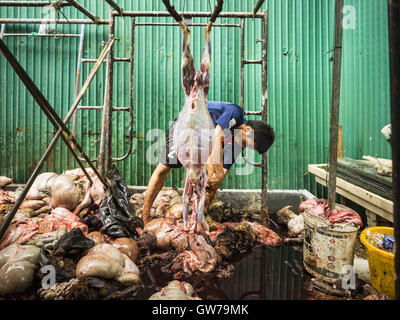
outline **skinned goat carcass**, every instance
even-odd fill
[[[186,170],[186,180],[182,198],[184,206],[183,214],[186,230],[188,225],[189,202],[192,202],[193,213],[197,218],[197,222],[194,226],[194,231],[197,232],[197,224],[202,222],[204,207],[206,182],[207,178],[205,165],[210,155],[212,147],[215,127],[207,107],[207,99],[210,82],[209,68],[210,70],[210,45],[209,36],[211,28],[211,21],[208,25],[205,31],[205,45],[199,71],[196,74],[193,63],[193,58],[190,52],[190,31],[184,23],[180,22],[181,28],[183,32],[183,44],[182,48],[183,52],[182,63],[182,81],[186,97],[186,101],[184,106],[180,113],[173,132],[173,145],[178,158]]]

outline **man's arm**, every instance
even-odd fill
[[[169,172],[170,168],[160,163],[154,171],[148,184],[142,214],[142,218],[145,225],[150,221],[150,211],[154,201],[164,184],[165,179]]]
[[[207,174],[207,184],[208,186],[216,189],[222,181],[224,177],[223,158],[222,154],[223,152],[222,144],[224,137],[224,133],[222,128],[220,125],[216,125],[214,142],[212,147],[212,151],[206,164]]]
[[[223,173],[222,177],[219,178],[218,183],[217,181],[212,185],[214,186],[208,186],[208,184],[206,188],[205,205],[205,211],[207,212],[209,206],[215,197],[216,193],[218,189],[222,183],[225,177],[229,171],[227,169],[223,168]]]
[[[217,190],[222,183],[228,171],[227,169],[223,168],[223,152],[222,143],[225,135],[221,126],[220,125],[216,125],[214,142],[212,150],[209,158],[206,165],[207,173],[207,183],[205,203],[205,211],[207,211],[210,204],[214,198]]]

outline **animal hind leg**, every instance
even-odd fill
[[[187,25],[182,22],[179,22],[183,33],[182,54],[182,62],[181,66],[182,76],[182,82],[186,96],[189,96],[194,84],[195,78],[195,71],[194,67],[193,58],[190,51],[190,31],[187,26]]]
[[[184,227],[187,232],[188,226],[188,222],[189,206],[189,202],[191,198],[192,192],[192,188],[188,178],[188,176],[186,176],[186,178],[185,187],[182,195],[183,209],[183,213]]]
[[[199,89],[202,88],[205,96],[205,98],[209,95],[208,94],[210,83],[210,68],[211,50],[210,35],[211,27],[212,23],[210,22],[207,26],[205,30],[205,45],[199,70],[196,75],[196,79],[195,80]]]
[[[205,199],[206,189],[207,176],[205,168],[204,168],[199,180],[199,183],[197,187],[198,198],[197,215],[197,222],[194,230],[196,233],[197,229],[197,226],[202,224],[201,223],[204,215]]]

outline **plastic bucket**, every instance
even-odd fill
[[[311,213],[306,210],[303,212],[304,222],[303,265],[308,273],[329,283],[336,283],[342,279],[344,275],[348,275],[349,271],[346,266],[353,266],[354,258],[354,250],[357,237],[357,232],[360,227],[347,223],[335,224],[332,228],[326,220]],[[336,208],[341,209],[350,209],[337,203]]]
[[[391,299],[395,299],[394,271],[394,253],[389,252],[379,249],[368,242],[366,233],[368,231],[373,234],[374,233],[380,233],[387,234],[393,237],[394,233],[394,229],[390,227],[371,227],[363,230],[360,236],[361,242],[365,245],[367,249],[369,266],[371,281],[372,286],[377,290],[379,294],[386,293]]]

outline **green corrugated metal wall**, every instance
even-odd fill
[[[308,164],[326,162],[328,158],[329,123],[332,65],[334,0],[268,0],[261,9],[269,8],[268,21],[268,117],[277,134],[276,142],[269,152],[269,188],[290,189],[306,188],[315,193],[320,193],[311,176],[306,174]],[[341,120],[343,126],[345,155],[357,158],[367,153],[384,157],[390,157],[390,151],[379,131],[389,120],[389,89],[386,0],[345,0],[356,8],[356,30],[344,30]],[[146,161],[146,152],[157,140],[145,140],[149,129],[158,128],[166,130],[185,101],[180,79],[181,35],[178,27],[137,27],[135,53],[135,86],[134,91],[135,111],[133,153],[119,167],[129,185],[146,185],[154,167]],[[55,132],[4,58],[0,56],[0,174],[13,177],[16,182],[25,183]],[[65,115],[74,98],[78,45],[78,39],[63,39],[23,37],[6,37],[6,43],[60,115]],[[240,28],[214,28],[212,35],[212,55],[210,100],[230,101],[240,105]],[[92,158],[96,157],[100,139],[101,111],[79,111],[78,139]],[[224,182],[223,188],[260,188],[261,169],[247,167],[240,161],[233,168]],[[245,109],[258,111],[261,106],[261,67],[257,65],[245,66]],[[114,64],[114,106],[125,107],[129,102],[129,69],[126,64],[120,62]],[[261,38],[261,19],[247,19],[246,24],[245,43],[245,59],[261,59],[261,44],[255,41]],[[108,35],[108,27],[87,25],[84,52],[84,57],[97,58]],[[127,151],[128,114],[114,113],[113,156],[120,156]],[[48,162],[46,170],[58,171],[78,167],[60,141]],[[103,105],[105,64],[99,71],[81,104],[86,105]],[[115,45],[115,56],[129,57],[130,26],[128,18],[117,18],[116,36],[122,39]],[[119,4],[126,10],[165,10],[161,1],[120,1]],[[15,8],[0,8],[0,17],[31,18],[41,16],[41,9]],[[203,28],[192,27],[192,52],[198,68],[203,45]],[[226,1],[223,11],[240,11],[251,12],[256,0]],[[108,5],[102,1],[80,1],[83,5],[102,18],[108,18]],[[187,1],[185,11],[209,11],[208,1]],[[39,25],[7,25],[6,32],[37,32]],[[165,185],[182,185],[184,170],[173,170]],[[75,8],[64,8],[63,12],[69,18],[84,18]],[[81,26],[65,26],[59,25],[59,31],[78,34]],[[90,72],[91,64],[84,64],[81,80],[81,84]],[[172,21],[172,18],[137,18],[137,21]],[[217,22],[240,23],[239,19],[226,19]],[[171,1],[179,10],[185,1]],[[240,176],[240,168],[252,173]],[[198,18],[193,22],[207,22]]]

